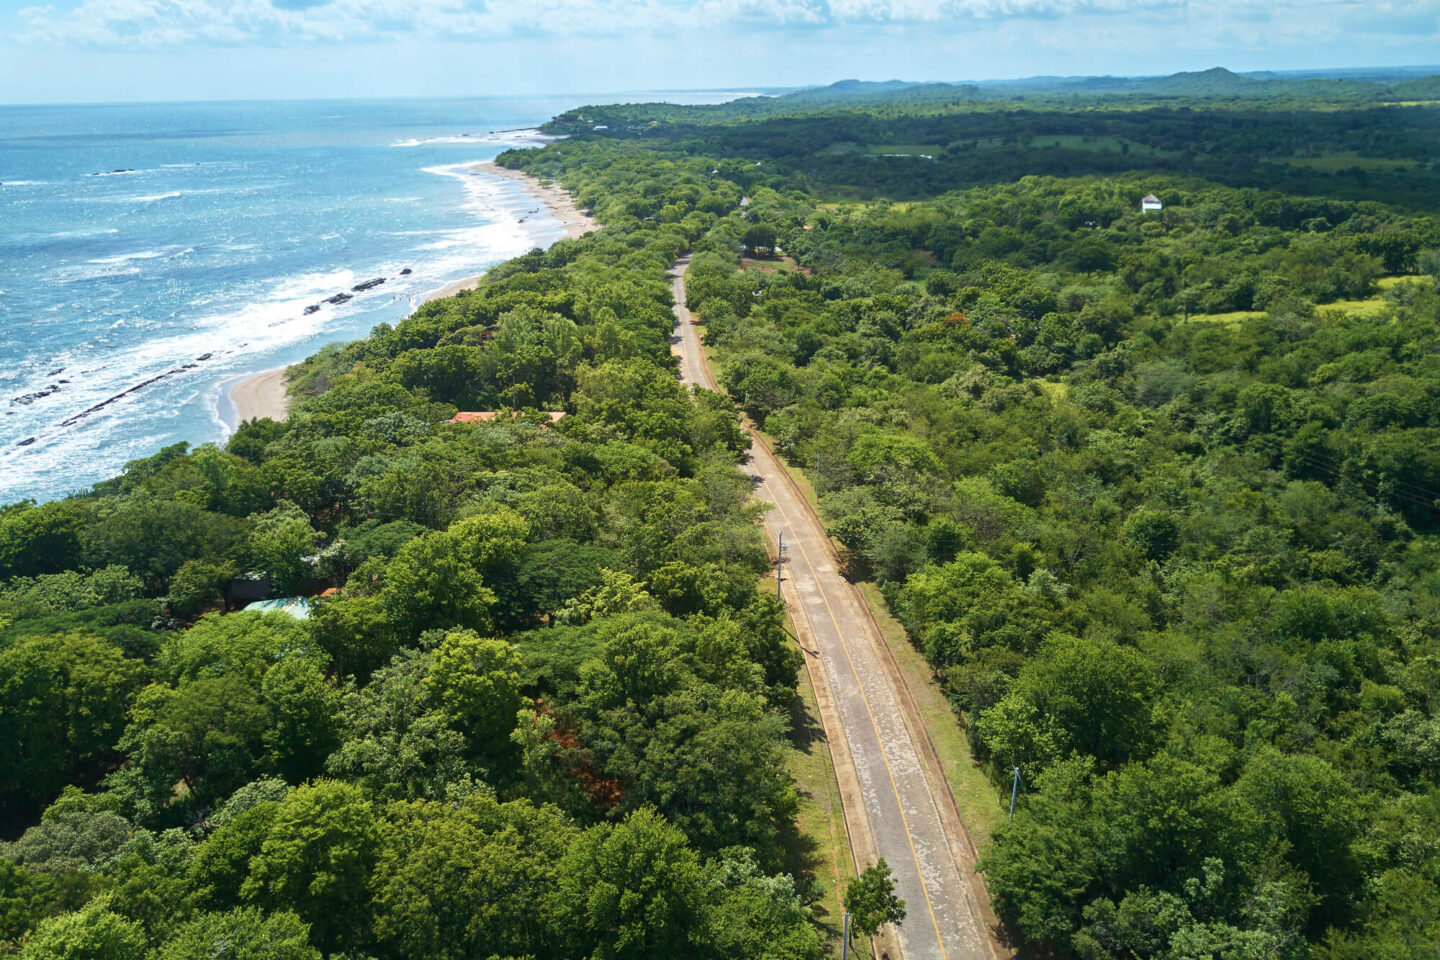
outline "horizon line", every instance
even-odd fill
[[[230,97],[187,100],[181,99],[0,101],[0,108],[55,107],[104,107],[142,105],[150,106],[261,103],[515,100],[537,100],[611,96],[622,97],[635,94],[654,93],[682,94],[724,93],[772,95],[780,93],[823,88],[842,82],[928,84],[957,86],[1014,83],[1041,80],[1061,82],[1096,79],[1136,80],[1158,79],[1185,74],[1195,74],[1220,69],[1242,76],[1273,74],[1280,76],[1320,76],[1367,72],[1440,71],[1440,64],[1364,65],[1335,67],[1244,70],[1238,71],[1217,64],[1208,68],[1161,73],[1047,74],[950,80],[901,80],[895,77],[871,80],[849,77],[809,84],[740,84],[700,87],[664,87],[542,93],[416,95],[285,97]],[[620,102],[596,100],[595,105]]]

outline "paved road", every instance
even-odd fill
[[[969,859],[951,845],[956,830],[947,835],[941,804],[950,800],[935,794],[903,716],[895,679],[882,663],[877,636],[855,588],[840,575],[824,529],[774,455],[757,438],[747,469],[756,479],[757,497],[774,505],[764,518],[772,537],[786,544],[785,573],[788,603],[802,633],[807,624],[841,729],[825,731],[837,756],[837,774],[847,747],[862,803],[846,802],[846,817],[861,861],[884,856],[896,876],[896,893],[907,902],[907,916],[898,933],[899,948],[907,960],[992,960],[991,941],[966,868],[963,877],[956,858]],[[686,258],[676,263],[672,273],[677,323],[671,351],[680,358],[681,381],[716,389],[683,297]],[[842,772],[842,796],[847,792]]]

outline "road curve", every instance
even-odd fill
[[[786,596],[812,670],[820,669],[832,709],[821,708],[828,739],[834,751],[845,813],[855,851],[863,866],[883,856],[896,876],[896,894],[906,901],[907,917],[894,937],[905,960],[991,960],[1000,953],[993,947],[985,910],[974,887],[973,858],[945,787],[931,781],[938,764],[932,760],[930,778],[921,757],[934,757],[923,730],[914,716],[907,727],[900,679],[881,654],[883,644],[857,590],[842,575],[822,524],[768,446],[752,431],[753,444],[747,470],[755,479],[757,498],[774,506],[765,513],[765,524],[776,542],[783,536]],[[717,389],[685,302],[684,277],[688,256],[671,268],[676,324],[672,344],[683,383]]]

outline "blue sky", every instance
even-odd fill
[[[845,78],[951,80],[1057,74],[1156,74],[1221,65],[1237,70],[1411,65],[1440,62],[1440,0],[697,0],[51,0],[0,0],[0,103],[354,96],[465,96],[799,85]]]

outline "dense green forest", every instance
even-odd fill
[[[546,127],[554,132],[625,141],[663,141],[668,148],[756,164],[817,195],[917,199],[981,183],[1008,183],[1026,175],[1115,174],[1137,169],[1196,176],[1239,187],[1262,187],[1298,194],[1403,202],[1408,207],[1440,212],[1436,173],[1440,147],[1440,77],[1391,84],[1342,81],[1253,81],[1221,70],[1134,84],[1124,96],[1110,84],[1079,88],[1044,86],[1027,96],[1010,87],[847,84],[707,107],[636,104],[582,107],[559,116]],[[1240,96],[1234,89],[1269,91],[1263,96]]]
[[[767,561],[736,463],[744,445],[732,408],[714,395],[689,396],[671,372],[668,267],[741,198],[733,184],[698,190],[681,216],[660,224],[622,216],[625,178],[617,170],[596,210],[604,231],[504,264],[478,291],[431,304],[364,341],[322,352],[295,372],[300,400],[288,422],[250,421],[223,448],[165,449],[84,496],[0,512],[0,811],[10,842],[0,848],[0,939],[26,957],[605,957],[821,955],[807,892],[784,869],[796,798],[782,761],[800,659],[783,633],[779,602],[756,586]],[[344,586],[302,622],[280,613],[223,612],[225,586],[249,571],[264,571],[282,595]],[[478,425],[448,424],[457,409],[515,409],[517,417]],[[522,410],[568,410],[559,425]]]
[[[500,161],[564,183],[605,229],[499,265],[476,290],[433,303],[362,341],[327,348],[292,371],[293,415],[246,423],[224,447],[166,448],[80,497],[0,511],[0,945],[26,958],[824,957],[812,880],[794,858],[797,792],[785,766],[800,659],[786,637],[741,463],[748,415],[809,478],[851,577],[873,580],[937,673],[998,796],[1021,770],[1017,816],[989,841],[981,865],[1007,936],[1039,954],[1091,958],[1433,958],[1440,925],[1440,231],[1423,175],[1421,107],[1356,106],[1365,126],[1327,102],[1089,104],[1095,124],[1130,123],[1113,150],[1002,141],[1078,124],[1079,107],[1011,101],[955,110],[900,88],[839,105],[586,108],[556,121],[572,138]],[[686,391],[673,376],[668,265],[693,251],[688,290],[728,396]],[[1302,125],[1383,163],[1359,190],[1335,167],[1282,183],[1265,174]],[[233,589],[261,572],[279,594],[316,597],[309,619],[230,610]],[[943,143],[946,160],[833,147]],[[1230,130],[1182,163],[1163,138]],[[450,424],[456,410],[514,411],[484,424]]]

